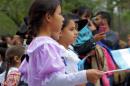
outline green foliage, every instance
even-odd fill
[[[4,14],[0,12],[0,35],[11,34],[15,34],[15,33],[18,29],[18,28],[14,22],[7,16]]]
[[[23,21],[23,17],[26,15],[27,15],[28,8],[30,5],[31,0],[1,0],[0,2],[1,2],[0,6],[0,10],[11,19],[15,22],[15,24],[19,27],[22,21]]]
[[[16,28],[18,29],[23,21],[23,18],[27,15],[28,9],[31,3],[31,0],[0,0],[0,13],[1,11],[0,18],[0,34],[8,34],[8,33],[10,34],[14,34],[16,32]]]
[[[92,0],[63,0],[63,11],[68,13],[69,12],[73,11],[72,10],[77,8],[81,6],[86,6],[92,9],[93,9],[97,6],[95,5],[99,2],[95,3],[94,4]]]
[[[125,20],[130,22],[130,10],[127,11],[123,13],[122,14],[122,18]]]
[[[129,26],[130,18],[130,1],[128,0],[62,0],[63,4],[63,12],[68,13],[72,11],[72,10],[77,8],[81,6],[86,6],[92,9],[94,13],[100,10],[106,10],[110,12],[113,17],[113,27],[115,31],[119,31],[124,38],[126,34],[127,35],[130,30],[130,24]],[[31,3],[34,0],[0,0],[0,34],[14,34],[16,31],[20,26],[23,21],[24,16],[26,16]],[[114,13],[114,8],[117,7],[119,8],[119,13],[115,14]],[[105,8],[102,6],[106,5]],[[124,28],[125,26],[125,30]]]

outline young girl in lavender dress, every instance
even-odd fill
[[[64,19],[62,15],[61,14],[61,8],[59,0],[36,0],[32,5],[29,12],[29,26],[30,38],[32,37],[33,39],[27,49],[26,54],[29,56],[28,63],[25,59],[19,68],[24,78],[25,77],[26,78],[26,82],[27,82],[29,86],[73,86],[88,82],[89,81],[96,82],[101,76],[103,74],[101,71],[95,70],[89,70],[91,71],[84,70],[79,72],[67,74],[65,72],[65,65],[63,60],[62,57],[65,50],[63,46],[59,44],[56,40],[58,40],[60,35],[61,30]],[[93,75],[95,76],[90,76]]]

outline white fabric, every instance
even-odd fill
[[[65,72],[68,74],[66,74],[63,72],[56,73],[52,74],[53,75],[49,77],[51,78],[45,80],[42,85],[43,86],[75,86],[85,83],[87,83],[86,74],[86,70],[80,71],[78,71],[78,65],[77,65],[80,60],[78,57],[79,56],[75,53],[74,52],[72,49],[73,49],[70,45],[68,51],[67,49],[63,49],[66,51],[63,53],[63,57],[65,61],[66,66],[65,67]]]
[[[82,70],[84,71],[77,72],[75,73],[65,74],[61,72],[53,74],[50,79],[49,79],[42,83],[46,83],[47,84],[42,84],[42,86],[74,86],[79,85],[85,83],[87,83],[86,74],[86,70]]]
[[[1,75],[0,73],[0,82],[1,84],[4,80],[5,76],[5,72],[4,71]]]
[[[5,71],[1,74],[0,75],[0,83],[4,82],[6,71]],[[14,71],[18,71],[18,68],[14,67],[11,67],[9,70],[8,74],[10,74],[10,72]]]
[[[63,56],[65,60],[66,64],[65,69],[66,73],[71,73],[78,72],[78,64],[80,60],[77,54],[73,52],[75,51],[72,50],[72,47],[70,50],[70,47],[67,51],[67,48],[64,54],[63,55],[65,56]]]

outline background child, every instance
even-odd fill
[[[2,85],[3,86],[18,86],[19,81],[20,77],[20,71],[19,73],[18,68],[21,62],[21,58],[24,53],[24,48],[19,46],[15,46],[8,48],[6,52],[6,56],[5,54],[7,63],[7,69],[6,70],[4,79],[5,79]]]

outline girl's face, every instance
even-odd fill
[[[12,44],[12,40],[11,37],[6,37],[6,41],[8,44]]]
[[[76,25],[74,21],[72,20],[70,20],[66,27],[65,26],[61,32],[60,40],[61,40],[68,45],[72,44],[76,39],[78,34],[76,27]]]
[[[13,38],[13,43],[14,45],[18,45],[22,46],[22,41],[20,37],[21,36],[15,35]]]
[[[97,15],[95,18],[95,21],[94,21],[98,27],[102,22],[102,20],[101,15]]]
[[[53,17],[52,15],[51,19],[52,33],[52,37],[57,40],[59,39],[59,37],[63,23],[64,18],[63,17],[61,14],[61,6],[60,5],[56,8],[56,12],[55,10]]]

